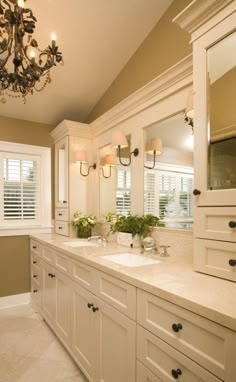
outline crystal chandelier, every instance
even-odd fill
[[[50,46],[43,50],[39,49],[37,41],[33,37],[35,26],[37,20],[34,16],[31,9],[24,7],[24,0],[0,0],[0,102],[6,103],[5,95],[17,98],[22,97],[25,104],[28,93],[33,94],[33,90],[40,91],[44,89],[47,84],[51,82],[50,69],[59,63],[63,65],[63,58],[56,45],[56,37],[53,33],[51,36],[52,41]]]

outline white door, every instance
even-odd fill
[[[55,329],[58,333],[59,336],[63,343],[69,346],[71,342],[72,313],[72,291],[70,279],[61,273],[55,270],[53,276],[55,273],[55,285],[54,283],[55,289]]]
[[[49,322],[49,323],[53,323],[54,322],[55,312],[55,292],[54,283],[55,277],[53,277],[54,273],[54,270],[50,265],[46,264],[42,264],[43,285],[42,290],[42,309],[45,315]]]
[[[98,312],[92,310],[96,308],[96,302],[97,298],[92,294],[77,284],[73,283],[72,322],[73,320],[72,339],[72,352],[81,368],[91,379],[93,381],[98,381],[98,368],[99,356],[98,358],[99,350],[99,315],[94,314]]]
[[[135,382],[135,360],[136,356],[135,352],[136,344],[136,323],[132,320],[109,305],[99,299],[97,307],[100,309],[94,314],[99,316],[100,338],[100,359],[99,382]]]

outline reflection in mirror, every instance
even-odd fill
[[[192,130],[190,126],[184,123],[183,112],[157,123],[145,129],[145,146],[146,158],[144,168],[144,214],[152,214],[163,218],[166,227],[187,229],[192,228],[193,218],[193,196],[192,192],[193,186],[193,139]],[[156,151],[156,159],[154,160],[155,151],[150,152],[150,142],[158,142],[162,141],[162,150]]]
[[[236,93],[236,32],[234,32],[208,49],[207,54],[208,84],[208,108],[210,133],[209,148],[209,154],[208,189],[213,190],[236,188],[236,168],[235,164],[236,158],[236,109],[235,105]]]
[[[62,145],[58,150],[58,175],[57,173],[58,179],[58,202],[62,202],[61,203],[67,199],[66,194],[66,154],[65,145]]]
[[[128,215],[131,211],[131,179],[130,166],[122,166],[119,161],[116,149],[111,149],[111,145],[107,145],[99,150],[100,164],[101,169],[100,176],[100,219],[104,221],[104,216],[110,212],[115,213],[121,215]],[[121,149],[121,154],[122,162],[127,163],[129,162],[130,146],[130,137],[131,136],[127,137],[128,143],[128,147]],[[106,161],[109,155],[115,158],[115,165],[109,166],[106,165]]]

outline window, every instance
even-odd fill
[[[129,215],[131,211],[131,183],[130,168],[128,167],[121,166],[117,166],[117,181],[116,202],[116,213],[120,215]]]
[[[144,208],[145,214],[151,214],[162,217],[166,223],[180,222],[185,223],[189,223],[193,221],[193,196],[192,192],[193,188],[193,168],[171,165],[169,165],[158,163],[158,169],[149,170],[145,168],[144,179]]]
[[[0,235],[23,234],[29,233],[29,229],[33,229],[35,233],[42,232],[40,229],[50,228],[51,224],[51,185],[50,158],[50,149],[34,146],[17,144],[6,142],[0,142],[0,231]],[[21,232],[14,233],[16,230]]]

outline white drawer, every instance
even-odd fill
[[[57,252],[55,252],[55,264],[56,268],[65,274],[71,276],[72,272],[72,263],[71,258],[67,256]]]
[[[142,326],[137,325],[137,358],[157,376],[163,382],[172,382],[176,379],[178,379],[182,382],[220,382],[220,380],[212,374],[187,357],[170,346],[168,344],[141,327]]]
[[[35,266],[36,265],[31,265],[31,277],[32,281],[33,281],[39,286],[41,285],[42,277],[41,269],[40,268]]]
[[[55,220],[58,221],[67,221],[65,222],[69,221],[69,212],[68,208],[56,208],[55,213]]]
[[[233,368],[236,376],[236,367],[225,363],[227,359],[231,359],[232,343],[236,343],[236,333],[189,311],[150,294],[138,289],[137,298],[137,322],[144,327],[195,361],[220,378],[224,380],[227,371]]]
[[[58,221],[56,221],[55,224],[55,233],[58,234],[66,236],[69,236],[69,226],[68,222]]]
[[[236,281],[236,265],[230,265],[230,260],[236,260],[236,245],[235,243],[216,241],[212,240],[198,239],[194,239],[194,270],[204,273],[222,278],[233,281]]]
[[[79,284],[85,288],[89,290],[94,292],[95,291],[95,287],[96,271],[95,269],[81,262],[72,260],[72,275],[74,280]]]
[[[31,254],[31,266],[33,266],[39,270],[40,268],[40,260],[37,255],[36,255],[32,253]]]
[[[231,225],[235,222],[236,225],[236,207],[196,207],[195,210],[194,219],[198,223],[194,225],[194,231],[195,237],[209,239],[236,242],[236,228],[230,228],[229,224]]]
[[[161,380],[157,377],[148,369],[144,366],[141,362],[137,361],[137,382],[161,382]]]
[[[40,256],[41,254],[42,249],[42,245],[40,244],[36,241],[31,239],[30,242],[30,249],[31,253],[36,254],[34,255]]]
[[[38,283],[33,280],[31,282],[31,295],[32,301],[38,305],[40,308],[41,304],[42,296],[41,289]]]
[[[55,263],[55,252],[54,250],[50,248],[45,246],[45,247],[42,248],[42,258],[47,262],[54,265]]]
[[[117,309],[131,318],[136,320],[136,289],[135,287],[105,273],[101,272],[96,272],[96,295]]]

